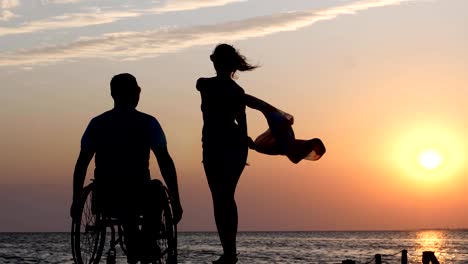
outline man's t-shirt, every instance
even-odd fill
[[[95,153],[95,182],[106,189],[113,188],[124,188],[129,190],[150,179],[149,168],[149,163],[150,151],[160,147],[166,147],[166,141],[164,133],[158,121],[152,116],[130,108],[127,109],[115,108],[92,119],[87,128],[81,140],[81,148]]]

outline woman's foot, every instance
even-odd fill
[[[222,255],[219,259],[212,262],[214,264],[233,264],[237,263],[238,260],[237,255],[232,256]]]

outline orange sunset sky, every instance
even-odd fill
[[[0,0],[0,124],[0,231],[68,231],[70,226],[69,210],[73,169],[79,150],[81,136],[91,118],[113,107],[108,83],[113,75],[123,72],[134,74],[143,90],[138,110],[157,116],[166,134],[168,147],[177,167],[184,215],[179,227],[181,231],[215,230],[211,200],[201,161],[201,133],[202,121],[199,95],[195,88],[197,78],[215,74],[209,58],[215,45],[224,42],[231,43],[253,63],[262,66],[253,72],[239,73],[236,81],[248,92],[295,116],[294,129],[298,138],[322,138],[328,151],[320,161],[303,161],[296,165],[284,157],[264,155],[251,151],[237,190],[240,230],[391,230],[429,228],[468,228],[468,100],[468,1],[462,0],[349,0],[291,1],[245,0],[167,1]],[[247,110],[249,135],[254,138],[268,128],[260,112]],[[153,178],[161,178],[153,156],[151,169]],[[92,165],[88,170],[88,181],[94,175]]]

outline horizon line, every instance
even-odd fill
[[[238,231],[239,235],[241,233],[296,233],[331,232],[409,232],[432,231],[468,231],[468,227],[463,227],[459,228],[425,228],[403,229],[357,229],[353,230],[353,229],[348,230],[344,229],[340,229],[332,230],[334,229],[312,230],[242,230]],[[13,233],[21,234],[25,234],[32,233],[30,234],[51,233],[71,233],[68,231],[0,231],[0,234],[15,234]],[[186,230],[182,231],[178,231],[178,233],[217,233],[217,231],[215,230],[204,231],[200,230]]]

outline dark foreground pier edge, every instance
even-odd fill
[[[433,251],[424,251],[422,257],[422,264],[440,264],[435,255]],[[407,250],[402,250],[401,255],[401,264],[408,264],[408,254]],[[376,254],[372,260],[365,263],[371,263],[374,261],[375,264],[382,264],[382,258],[381,254]],[[342,260],[342,264],[355,264],[357,263],[353,260],[348,259],[343,261]]]

